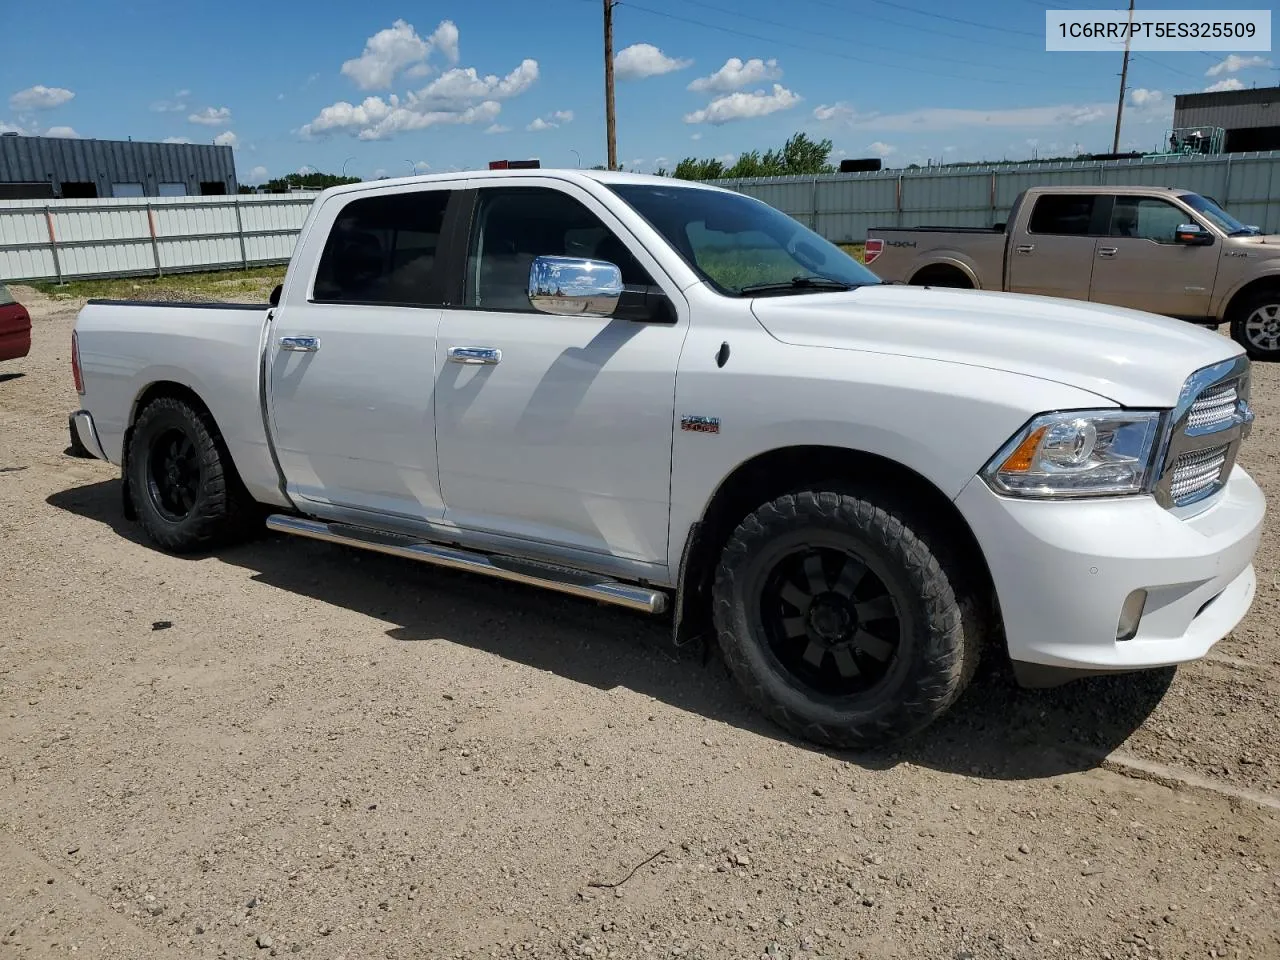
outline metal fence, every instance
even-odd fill
[[[61,281],[74,278],[134,276],[247,267],[287,262],[316,193],[236,196],[73,200],[20,200],[0,202],[0,281],[33,280]]]
[[[791,215],[831,241],[863,242],[870,227],[955,226],[987,227],[1004,220],[1019,192],[1034,186],[1139,185],[1181,187],[1212,198],[1246,224],[1257,224],[1270,233],[1280,232],[1280,151],[1257,153],[1102,161],[1078,161],[1049,164],[1016,164],[918,170],[892,170],[867,173],[716,181],[719,185],[752,195]]]
[[[1182,187],[1213,198],[1244,222],[1280,234],[1280,151],[1262,153],[1049,164],[1017,164],[801,177],[719,181],[720,185],[760,198],[837,242],[862,242],[871,226],[986,226],[1003,220],[1020,191],[1039,185],[1141,185]],[[284,195],[0,202],[0,281],[146,275],[286,263],[316,193]]]

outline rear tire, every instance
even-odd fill
[[[1252,360],[1280,360],[1280,288],[1272,288],[1252,295],[1236,311],[1231,323],[1231,337],[1243,347]]]
[[[138,520],[149,538],[159,547],[175,554],[207,550],[248,538],[258,509],[240,482],[210,414],[177,397],[161,397],[148,403],[139,415],[131,432],[127,462],[129,496]]]
[[[947,711],[972,677],[978,663],[979,633],[964,613],[950,574],[908,518],[867,499],[828,489],[788,494],[760,507],[741,522],[726,544],[715,576],[713,613],[721,649],[728,666],[750,700],[773,721],[793,733],[820,744],[843,748],[870,748],[917,733]]]
[[[910,285],[960,289],[974,289],[974,284],[964,272],[956,268],[947,266],[936,266],[923,268],[910,280]]]

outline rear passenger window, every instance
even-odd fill
[[[1096,195],[1045,194],[1037,199],[1029,224],[1029,232],[1038,234],[1086,236],[1092,234]]]
[[[312,296],[315,302],[383,304],[408,306],[440,304],[442,298],[436,256],[450,191],[432,190],[355,199],[340,211],[322,253]]]

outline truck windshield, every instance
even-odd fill
[[[664,236],[686,262],[699,275],[721,293],[730,296],[780,295],[845,290],[881,282],[878,277],[848,254],[787,215],[755,199],[740,194],[703,188],[644,184],[608,184],[613,191]]]
[[[1244,225],[1224,210],[1213,201],[1200,195],[1188,193],[1180,195],[1180,199],[1215,225],[1229,236],[1242,236],[1255,235],[1261,232],[1257,228]]]

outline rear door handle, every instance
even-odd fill
[[[1112,258],[1116,256],[1118,252],[1118,247],[1100,247],[1098,250],[1098,256],[1104,258]]]
[[[500,349],[491,347],[458,346],[448,348],[447,354],[449,362],[472,365],[497,365],[501,360],[502,354]]]
[[[280,350],[296,352],[316,352],[320,347],[320,338],[311,336],[287,336],[279,338]]]
[[[1015,247],[1015,252],[1019,254],[1029,254],[1033,252],[1034,248],[1034,244],[1022,244]]]

